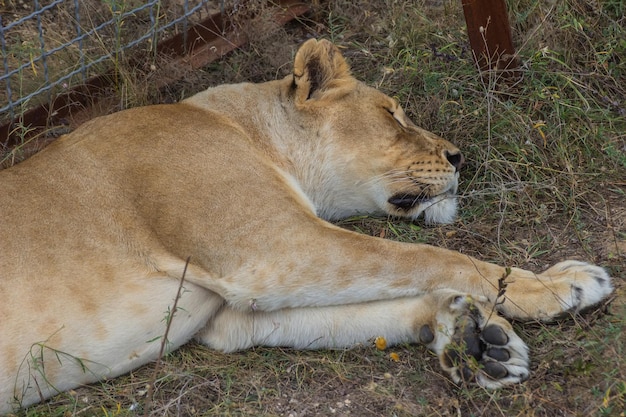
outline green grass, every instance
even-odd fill
[[[462,174],[460,218],[452,225],[436,227],[390,219],[354,218],[340,223],[343,227],[395,240],[436,244],[495,262],[540,270],[566,257],[587,260],[607,267],[618,288],[611,304],[553,324],[515,323],[515,328],[531,349],[531,379],[523,384],[493,392],[474,387],[457,387],[442,375],[436,358],[420,346],[400,346],[381,353],[370,345],[347,351],[304,352],[261,348],[226,356],[193,344],[169,355],[163,364],[155,391],[153,415],[220,416],[356,415],[361,416],[625,416],[626,404],[626,306],[625,300],[626,221],[626,25],[623,1],[564,0],[554,3],[529,0],[509,3],[514,37],[522,63],[519,79],[502,81],[494,74],[481,79],[471,58],[459,1],[417,2],[407,1],[336,1],[319,9],[316,21],[302,20],[307,33],[330,38],[342,47],[358,77],[398,98],[415,123],[460,145],[468,162]],[[250,46],[158,93],[157,99],[190,95],[208,85],[229,82],[270,80],[287,74],[295,46],[302,40],[302,25],[295,25],[256,37]],[[79,389],[17,414],[21,416],[142,416],[146,385],[154,369],[148,365],[124,377]],[[390,361],[388,352],[397,352],[401,361]]]

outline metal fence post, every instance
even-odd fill
[[[507,13],[505,0],[462,0],[463,9],[467,26],[468,35],[475,59],[481,70],[515,70],[519,66],[512,40],[511,30]]]

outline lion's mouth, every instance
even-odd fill
[[[415,219],[423,213],[426,223],[431,224],[445,224],[453,222],[456,216],[457,210],[457,205],[458,171],[453,180],[449,182],[447,186],[441,187],[437,187],[438,194],[428,193],[434,189],[423,189],[416,192],[397,192],[387,199],[388,207],[385,209],[391,214]]]
[[[423,213],[427,224],[445,224],[453,222],[456,216],[457,207],[456,187],[435,196],[426,196],[422,194],[395,194],[386,201],[396,209],[395,215],[405,216],[414,219]]]
[[[388,202],[399,209],[406,211],[410,210],[421,204],[428,202],[431,198],[423,195],[407,194],[399,194],[389,197]]]

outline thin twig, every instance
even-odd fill
[[[148,417],[152,406],[154,392],[154,388],[158,374],[159,374],[162,358],[165,352],[169,332],[173,318],[177,310],[177,305],[180,298],[187,269],[190,261],[190,257],[188,257],[185,264],[183,272],[181,277],[171,313],[167,318],[165,332],[162,338],[159,353],[155,363],[153,374],[148,384],[144,413],[144,417]]]

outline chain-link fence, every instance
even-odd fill
[[[0,46],[2,53],[2,66],[0,70],[0,121],[10,120],[39,104],[50,101],[54,96],[84,82],[89,78],[116,64],[123,54],[130,50],[140,49],[146,54],[155,53],[158,41],[177,33],[186,33],[187,26],[220,9],[221,0],[5,0],[0,3]]]

